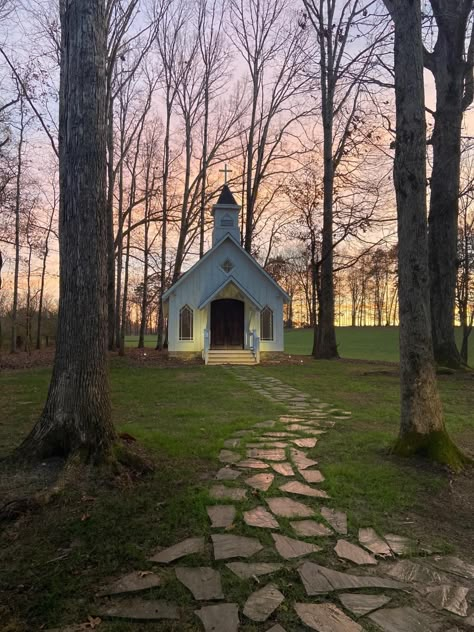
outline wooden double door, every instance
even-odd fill
[[[236,299],[219,299],[211,302],[211,348],[215,349],[238,348],[242,349],[244,346],[244,302]]]

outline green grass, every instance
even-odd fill
[[[94,594],[103,582],[131,570],[152,568],[146,557],[159,546],[166,546],[190,535],[211,534],[206,513],[209,481],[219,466],[217,456],[223,441],[236,430],[249,428],[259,421],[274,418],[285,410],[280,404],[273,404],[236,379],[233,371],[217,367],[141,368],[130,367],[126,359],[115,358],[111,374],[113,413],[119,429],[139,438],[157,460],[157,472],[139,483],[105,489],[84,481],[69,493],[57,497],[47,508],[6,528],[0,538],[0,602],[10,604],[1,618],[4,632],[18,632],[84,621],[93,613]],[[255,376],[269,375],[336,406],[354,411],[352,419],[339,422],[311,452],[327,479],[323,486],[332,497],[328,505],[348,510],[352,537],[360,526],[373,526],[380,530],[418,536],[445,549],[452,547],[468,557],[473,551],[469,519],[449,508],[434,518],[430,513],[431,502],[449,492],[449,481],[444,472],[389,456],[389,449],[398,432],[398,376],[393,366],[380,367],[366,362],[309,362],[296,366],[270,366],[253,369]],[[0,455],[6,455],[21,441],[38,415],[47,392],[50,370],[32,370],[4,373],[0,378]],[[440,385],[449,433],[464,447],[474,446],[472,415],[474,397],[473,380],[467,375],[440,377]],[[188,592],[176,581],[171,570],[164,569],[165,585],[149,595],[178,601],[192,612],[193,603]],[[244,601],[253,587],[236,579],[222,566],[225,592],[230,600]],[[295,572],[274,576],[279,587],[290,598],[304,598]],[[149,631],[150,625],[109,622],[99,626],[105,632]],[[178,624],[159,624],[161,632],[196,632],[201,629],[190,614],[189,619]],[[281,624],[289,630],[296,628],[289,601],[282,607]],[[317,540],[325,548],[315,559],[337,563],[326,542]],[[264,632],[269,626],[244,624],[241,629],[246,632]],[[185,563],[210,564],[209,553],[189,560]],[[265,545],[271,545],[270,535],[258,533]],[[287,521],[282,521],[282,533],[292,534]],[[266,548],[258,559],[274,559]],[[235,532],[256,535],[240,525]],[[238,513],[253,505],[253,501],[242,505]]]
[[[337,327],[336,332],[339,352],[342,358],[395,362],[399,362],[398,339],[398,327]],[[289,354],[310,355],[312,350],[313,340],[313,331],[309,329],[285,330],[285,352]],[[145,343],[146,347],[154,348],[156,344],[156,336],[146,336]],[[138,342],[138,336],[127,336],[127,346],[136,346]],[[470,358],[474,358],[474,334],[470,339]],[[461,340],[461,330],[457,328],[456,333],[459,345]]]

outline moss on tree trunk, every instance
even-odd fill
[[[399,436],[393,448],[394,453],[401,456],[406,457],[420,456],[434,462],[448,466],[455,471],[461,471],[466,464],[471,463],[470,459],[460,451],[458,447],[454,444],[445,430],[441,430],[424,434],[413,431]]]

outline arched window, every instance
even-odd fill
[[[266,306],[261,312],[260,333],[261,340],[273,341],[273,312],[270,307]]]
[[[193,340],[193,311],[187,304],[180,309],[179,316],[179,340],[188,341]]]

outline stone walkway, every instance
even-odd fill
[[[233,632],[248,629],[270,632],[298,632],[309,629],[319,632],[354,632],[377,630],[384,632],[457,632],[474,629],[474,566],[455,557],[430,554],[408,538],[393,533],[379,534],[369,525],[355,531],[349,528],[344,508],[334,507],[324,487],[325,475],[308,453],[338,423],[348,423],[352,413],[334,408],[252,368],[230,368],[236,378],[268,399],[287,407],[287,416],[255,424],[254,429],[237,432],[225,442],[219,456],[222,465],[210,487],[208,512],[212,533],[210,542],[198,534],[152,555],[149,560],[157,566],[155,572],[134,572],[105,587],[99,595],[103,600],[95,612],[98,617],[146,621],[179,620],[186,614],[178,604],[138,597],[140,592],[161,586],[160,568],[172,567],[177,578],[195,599],[195,629],[207,632]],[[242,582],[247,597],[241,603],[228,603],[221,578],[229,571]],[[211,546],[213,566],[193,566],[193,555],[203,555]],[[73,632],[79,628],[69,627],[62,632]],[[300,582],[301,588],[290,585],[292,581]],[[303,595],[299,600],[292,597],[294,593]],[[292,590],[285,596],[288,585]]]

